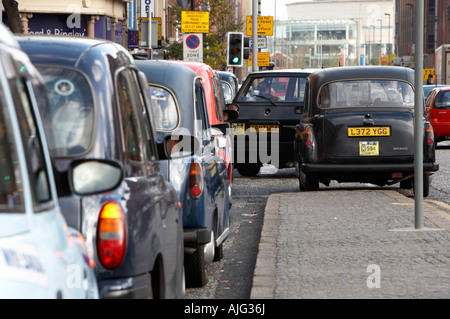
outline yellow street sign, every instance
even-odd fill
[[[435,69],[424,69],[423,72],[423,81],[425,81],[429,80],[433,82],[435,81]]]
[[[200,11],[182,11],[181,22],[181,32],[186,33],[209,33],[209,12],[205,11],[206,12]]]
[[[258,52],[258,65],[259,67],[270,66],[270,52]],[[249,52],[248,67],[253,66],[252,52],[251,51]]]
[[[273,36],[273,16],[258,16],[257,21],[258,19],[258,36]],[[247,20],[246,35],[248,36],[252,36],[252,16],[247,16]]]

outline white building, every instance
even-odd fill
[[[361,0],[357,1],[341,0],[311,0],[309,1],[299,1],[286,5],[287,10],[287,21],[276,21],[276,33],[272,47],[273,52],[281,51],[293,59],[293,65],[288,67],[325,67],[343,65],[381,64],[380,55],[393,54],[394,38],[395,0]]]

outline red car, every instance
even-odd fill
[[[180,63],[192,69],[202,80],[205,90],[205,96],[209,120],[209,124],[213,127],[220,128],[223,134],[219,136],[216,135],[219,145],[218,153],[224,160],[227,167],[230,187],[232,183],[233,164],[232,147],[231,137],[227,133],[226,128],[230,126],[226,122],[225,116],[230,116],[230,111],[225,109],[226,108],[224,96],[219,75],[208,65],[200,62],[174,61],[175,62]],[[232,120],[229,117],[228,120]]]
[[[432,90],[428,97],[426,101],[426,115],[433,127],[435,136],[435,143],[448,139],[450,139],[450,85],[445,87],[438,87]]]

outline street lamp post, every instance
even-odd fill
[[[386,46],[387,49],[386,50],[387,54],[391,54],[390,49],[388,49],[389,47],[390,42],[391,44],[391,36],[390,32],[391,26],[391,14],[387,13],[384,14],[387,16],[388,16],[388,40]]]
[[[381,57],[383,54],[383,49],[382,32],[382,19],[378,19],[376,20],[380,22],[380,46],[379,61],[379,65],[381,65]]]
[[[415,159],[414,181],[415,189],[415,228],[420,229],[424,227],[423,212],[423,182],[424,178],[423,171],[423,119],[422,115],[424,99],[423,96],[423,69],[424,53],[423,55],[424,34],[423,30],[420,26],[424,25],[424,1],[416,1],[415,8],[415,20],[416,24],[415,37],[416,44],[415,61],[415,88],[416,92],[415,97]]]

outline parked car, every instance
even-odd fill
[[[146,112],[149,94],[144,75],[139,73],[132,57],[122,46],[103,40],[61,37],[38,37],[24,36],[19,38],[20,44],[40,71],[44,79],[50,101],[50,110],[41,109],[41,114],[49,119],[45,129],[55,137],[49,141],[59,195],[59,201],[69,225],[79,230],[86,238],[89,255],[95,259],[100,298],[184,298],[183,239],[181,212],[176,191],[161,172],[156,142],[156,135],[150,114]]]
[[[243,83],[233,102],[229,107],[233,107],[239,110],[239,119],[232,123],[234,138],[234,159],[235,167],[242,176],[253,176],[257,175],[263,163],[270,163],[281,169],[285,168],[294,167],[294,160],[293,143],[295,135],[295,126],[300,120],[299,110],[303,108],[306,79],[312,71],[299,69],[288,69],[290,70],[267,71],[257,72],[249,74]]]
[[[433,89],[429,95],[425,103],[426,115],[433,127],[435,136],[435,143],[448,139],[450,139],[450,86],[441,86]]]
[[[233,160],[232,130],[231,132],[229,121],[236,120],[239,114],[233,110],[227,110],[221,83],[218,73],[212,69],[209,65],[197,62],[177,61],[172,61],[174,62],[182,64],[192,69],[202,79],[205,92],[206,106],[207,107],[209,123],[211,127],[219,129],[221,132],[214,133],[219,143],[219,154],[225,161],[227,168],[230,187],[228,189],[231,195],[231,190],[233,171],[234,167]]]
[[[205,85],[199,76],[190,68],[180,63],[165,61],[136,61],[138,68],[146,74],[150,88],[155,116],[155,123],[159,141],[169,138],[176,140],[179,134],[192,134],[200,148],[193,156],[188,153],[186,157],[181,153],[171,155],[161,165],[167,177],[175,186],[183,208],[186,283],[188,287],[196,287],[205,285],[207,281],[206,265],[223,257],[223,244],[229,234],[229,208],[228,177],[225,163],[223,159],[218,153],[218,142],[211,132],[211,127],[208,120],[208,109],[206,105],[206,98]]]
[[[382,186],[387,184],[391,185],[400,182],[401,188],[411,188],[414,180],[414,70],[402,67],[344,67],[326,69],[314,72],[308,79],[307,88],[307,96],[301,120],[297,127],[295,146],[296,168],[301,190],[318,190],[319,182],[328,185],[332,179],[341,182],[355,182],[370,183]],[[429,192],[430,175],[440,167],[435,160],[435,153],[433,129],[429,121],[424,121],[424,145],[423,161],[424,179],[423,196],[427,196]]]
[[[216,71],[219,76],[222,86],[222,90],[224,95],[225,103],[227,104],[231,104],[233,100],[239,89],[239,83],[237,78],[233,73],[224,71]]]
[[[58,203],[56,187],[42,121],[39,115],[38,106],[48,107],[48,101],[45,97],[45,88],[41,77],[28,58],[20,49],[11,32],[0,24],[0,211],[0,298],[24,299],[29,298],[98,298],[98,289],[94,271],[86,250],[83,236],[73,228],[67,226]]]

